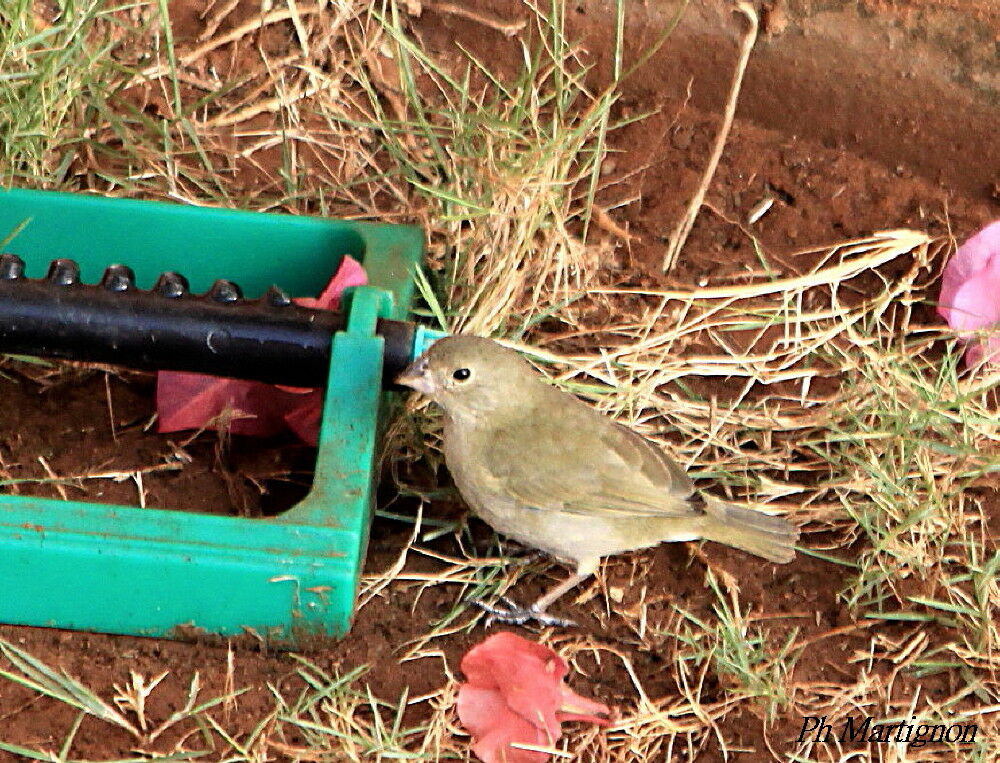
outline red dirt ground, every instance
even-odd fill
[[[975,36],[1000,20],[1000,13],[991,2],[862,2],[841,13],[829,9],[843,3],[770,3],[763,36],[751,62],[738,116],[708,200],[720,215],[703,209],[673,279],[684,283],[726,278],[758,263],[743,233],[726,219],[741,220],[768,193],[779,200],[753,230],[774,253],[881,229],[906,227],[965,236],[1000,213],[996,190],[1000,145],[995,141],[996,87],[981,75],[971,43],[949,59],[945,21],[953,11],[967,13],[968,40],[980,40],[987,53],[996,40]],[[701,174],[731,73],[736,47],[734,25],[706,4],[695,3],[676,38],[626,87],[620,115],[655,110],[653,116],[614,135],[605,178],[622,181],[603,190],[597,201],[636,236],[621,284],[659,283],[663,242]],[[14,371],[13,381],[0,381],[6,401],[0,412],[0,457],[11,476],[44,476],[40,454],[59,475],[141,468],[158,462],[181,438],[141,433],[152,410],[149,377],[130,374],[110,378],[118,442],[111,437],[103,374],[87,371],[60,376],[56,387],[45,388]],[[150,715],[162,718],[180,706],[193,671],[200,671],[206,697],[224,690],[225,647],[2,626],[0,636],[78,677],[105,697],[134,670],[149,676],[168,669],[170,675],[153,697]],[[370,664],[366,679],[378,696],[394,701],[407,686],[411,697],[432,691],[447,680],[437,660],[399,664],[397,648],[451,608],[454,592],[432,588],[414,604],[414,591],[393,588],[361,611],[351,635],[335,647],[311,656],[323,667],[344,669]],[[252,484],[308,464],[309,453],[286,442],[235,445],[222,451],[208,434],[188,448],[195,461],[177,472],[149,473],[144,479],[149,505],[219,507],[253,516],[293,497],[297,487],[273,500]],[[764,615],[786,614],[773,630],[776,638],[795,625],[808,637],[853,622],[836,595],[842,584],[841,568],[802,555],[791,565],[777,567],[710,544],[704,549],[712,564],[736,576],[743,601]],[[608,584],[625,589],[619,609],[628,609],[638,595],[628,584],[639,573],[648,589],[652,621],[675,601],[697,613],[710,614],[702,570],[680,544],[618,558],[609,563]],[[0,685],[0,740],[56,750],[75,717],[69,709],[5,682]],[[666,633],[650,648],[637,648],[620,618],[599,616],[600,606],[576,607],[569,598],[561,607],[601,640],[628,653],[647,692],[655,698],[678,692],[669,670],[672,639]],[[489,54],[500,66],[517,62],[515,42],[481,24],[427,4],[412,28],[430,51],[452,51],[455,41]],[[292,686],[296,664],[288,655],[264,653],[237,645],[235,686],[248,686],[228,729],[248,728],[274,705],[265,685]],[[630,680],[619,664],[582,657],[574,688],[610,704],[631,701]],[[797,681],[836,680],[850,652],[868,643],[863,632],[827,639],[825,648],[806,653],[794,672]],[[572,4],[571,23],[599,71],[608,69],[608,15],[602,3]],[[767,760],[763,720],[745,711],[720,726],[738,760]],[[107,759],[128,754],[129,739],[92,720],[84,721],[72,757]],[[373,528],[367,566],[374,573],[391,566],[409,536],[410,526],[378,519]],[[664,17],[646,3],[632,7],[627,33],[631,51],[649,44]],[[89,484],[89,499],[135,503],[135,484],[104,481]],[[484,635],[479,631],[436,641],[456,674],[461,653]],[[477,10],[508,20],[527,16],[518,2],[476,2]],[[527,601],[562,569],[544,565],[516,593]],[[199,28],[190,3],[171,3],[181,39]],[[800,719],[786,715],[766,731],[773,745],[793,737]],[[429,545],[442,552],[457,553],[455,540],[448,535]],[[915,691],[917,682],[901,674],[895,690],[903,695]],[[701,760],[722,760],[718,743],[710,738]],[[408,569],[435,569],[435,564],[412,555]],[[948,686],[926,681],[923,692],[943,696]],[[716,391],[723,400],[731,392],[722,381]],[[719,687],[708,684],[705,697],[718,696]],[[441,507],[439,516],[453,515],[455,507]]]

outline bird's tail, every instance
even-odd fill
[[[785,519],[745,508],[726,502],[706,494],[702,494],[704,515],[701,535],[706,539],[738,548],[776,563],[786,563],[791,561],[795,554],[794,546],[799,537],[799,530]]]

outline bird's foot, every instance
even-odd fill
[[[565,628],[576,627],[576,623],[572,620],[551,615],[533,606],[527,607],[520,607],[506,597],[500,597],[499,601],[505,606],[490,604],[478,599],[473,599],[471,602],[488,614],[484,626],[488,628],[495,623],[500,623],[514,625],[523,625],[529,622],[536,622],[544,626]]]

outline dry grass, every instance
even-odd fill
[[[667,620],[652,622],[644,599],[629,613],[605,599],[608,615],[625,621],[643,647],[669,643],[676,694],[651,698],[628,650],[583,637],[546,634],[582,671],[588,660],[612,661],[632,682],[632,698],[611,730],[577,729],[562,742],[577,759],[626,762],[692,757],[710,742],[729,750],[728,717],[751,711],[771,721],[808,715],[936,718],[952,711],[981,723],[976,749],[879,747],[882,760],[994,759],[997,755],[999,555],[976,487],[996,471],[995,371],[963,372],[956,347],[940,328],[918,325],[912,311],[937,278],[948,245],[913,231],[890,231],[810,249],[787,258],[782,272],[695,290],[624,290],[608,285],[601,249],[588,236],[616,91],[590,92],[556,4],[532,17],[538,45],[527,45],[521,74],[504,78],[482,60],[440,63],[408,31],[407,8],[390,3],[287,3],[233,27],[233,3],[216,2],[205,14],[203,39],[175,48],[161,5],[64,7],[61,17],[37,16],[31,3],[6,1],[4,15],[18,20],[0,32],[0,103],[19,104],[17,129],[5,130],[6,179],[26,184],[274,210],[420,222],[428,229],[430,274],[424,285],[427,315],[450,329],[497,335],[524,348],[571,389],[665,445],[697,476],[805,525],[805,551],[849,570],[843,595],[869,648],[852,655],[843,680],[806,683],[795,680],[795,661],[824,643],[757,619],[734,587],[708,570],[711,617],[673,606]],[[127,731],[148,752],[181,759],[209,741],[212,760],[435,760],[467,754],[454,714],[455,678],[442,672],[441,688],[430,696],[379,698],[361,670],[335,675],[302,661],[299,693],[273,688],[274,710],[243,734],[227,731],[228,696],[200,700],[196,682],[181,717],[146,718],[145,701],[157,681],[137,676],[110,703],[76,682],[5,644],[5,677]],[[507,591],[524,569],[504,557],[446,556],[430,548],[420,516],[396,566],[365,579],[360,602],[446,585],[457,605],[446,617],[401,650],[401,660],[441,660],[440,639],[475,625],[478,616],[460,607],[461,597]],[[930,676],[945,673],[952,693],[943,700],[921,692],[904,700],[892,687],[900,675]],[[702,397],[689,382],[706,377],[729,378],[737,391],[727,400]],[[795,760],[838,760],[847,752],[837,745],[803,742]],[[173,749],[157,748],[152,734],[165,724],[192,729]],[[70,760],[74,729],[59,752],[2,747],[36,760]],[[413,573],[410,556],[432,557],[437,573]],[[547,315],[571,328],[555,336],[537,330]],[[409,726],[404,710],[418,706],[429,720]],[[787,752],[787,739],[772,744],[775,755]]]

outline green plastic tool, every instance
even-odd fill
[[[149,288],[160,273],[174,269],[187,275],[193,291],[204,291],[219,277],[238,279],[247,297],[258,297],[275,282],[291,293],[308,294],[327,281],[345,254],[363,263],[371,285],[355,289],[348,299],[346,329],[334,334],[314,482],[308,497],[276,518],[252,519],[7,495],[0,495],[0,622],[148,636],[175,637],[201,633],[227,636],[253,632],[274,645],[302,649],[321,637],[340,637],[349,629],[366,548],[373,501],[373,466],[380,421],[389,400],[382,390],[383,339],[374,331],[378,318],[407,319],[413,295],[412,275],[422,256],[422,231],[412,227],[225,210],[47,192],[0,190],[0,239],[15,234],[0,250],[14,252],[26,262],[29,276],[41,276],[50,259],[66,256],[79,263],[84,281],[95,282],[107,265],[121,261],[134,269],[139,288]],[[437,334],[419,329],[413,355]]]

